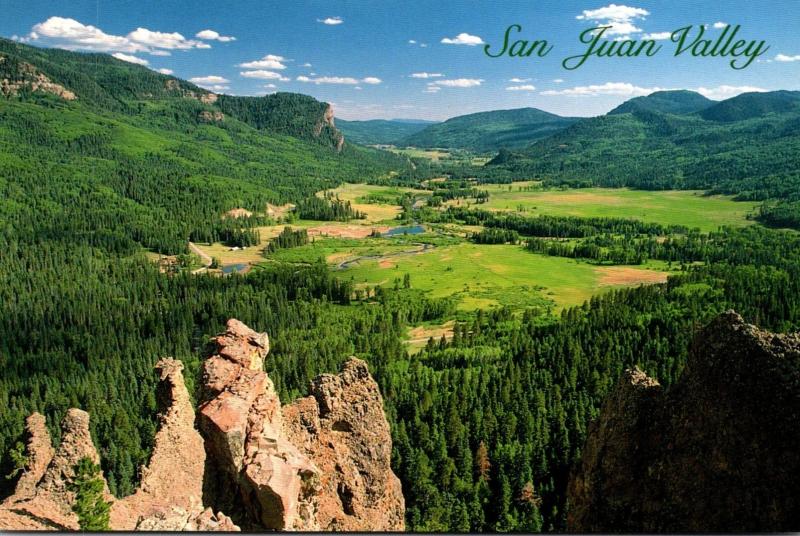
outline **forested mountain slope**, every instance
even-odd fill
[[[713,105],[713,101],[695,92],[686,90],[673,90],[669,91],[658,91],[646,96],[636,97],[625,102],[609,112],[608,115],[631,113],[638,110],[677,114],[685,114],[697,112]]]
[[[489,151],[501,148],[523,147],[535,141],[546,137],[565,128],[576,121],[576,118],[567,118],[532,108],[490,111],[455,117],[444,122],[429,126],[423,130],[398,142],[403,145],[430,148],[436,147],[469,149],[475,151]]]
[[[431,121],[397,120],[379,120],[351,121],[337,120],[337,126],[345,135],[348,141],[365,145],[386,144],[396,144],[409,135],[416,133],[435,123]]]
[[[776,92],[746,94],[715,105],[697,114],[677,115],[643,109],[639,106],[631,113],[620,113],[587,119],[511,155],[506,154],[492,163],[522,174],[542,176],[554,182],[588,185],[625,186],[648,189],[702,189],[738,195],[742,199],[793,198],[800,192],[800,109],[794,104],[800,92]]]
[[[234,232],[219,216],[235,206],[262,213],[266,203],[294,202],[349,179],[377,178],[404,166],[406,161],[394,155],[343,144],[342,135],[335,128],[330,107],[307,96],[281,93],[262,98],[217,96],[184,81],[103,55],[39,49],[4,40],[0,42],[0,88],[5,98],[0,99],[0,174],[4,223],[19,240],[66,239],[117,251],[131,251],[137,243],[168,254],[185,251],[187,239],[220,240]]]

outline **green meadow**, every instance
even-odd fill
[[[395,279],[401,282],[408,273],[412,287],[428,291],[430,296],[438,298],[453,296],[457,299],[459,310],[469,311],[481,308],[493,308],[503,305],[518,309],[535,306],[544,307],[553,306],[557,309],[582,303],[594,294],[615,286],[630,286],[663,280],[666,276],[663,263],[651,264],[646,267],[603,267],[576,260],[533,254],[519,246],[505,245],[480,245],[468,243],[440,247],[416,254],[375,259],[366,259],[340,272],[342,278],[353,278],[355,283],[369,286],[394,284]]]
[[[479,207],[491,210],[515,211],[531,215],[575,216],[580,217],[621,217],[665,224],[685,225],[691,228],[697,227],[704,231],[715,231],[721,226],[745,226],[753,223],[746,217],[757,209],[759,202],[739,202],[725,196],[708,196],[698,191],[647,191],[626,189],[592,188],[568,190],[537,190],[533,183],[527,182],[508,185],[482,185],[481,189],[489,190],[490,196],[489,201]]]

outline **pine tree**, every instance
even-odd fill
[[[70,485],[70,490],[75,492],[75,500],[72,509],[78,516],[81,531],[110,531],[109,520],[110,504],[103,499],[104,483],[100,476],[100,466],[93,463],[89,457],[83,457],[75,467],[75,476]]]

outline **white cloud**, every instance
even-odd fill
[[[752,92],[765,92],[769,90],[758,87],[750,86],[738,86],[722,85],[712,88],[699,87],[695,91],[710,99],[717,100],[724,100],[738,95],[743,93]]]
[[[337,17],[328,17],[324,19],[317,19],[317,21],[326,25],[339,25],[343,23],[344,19],[340,17],[336,16]]]
[[[167,75],[171,75],[175,73],[174,72],[172,69],[165,68],[161,68],[156,70],[161,74]]]
[[[364,89],[360,86],[356,86],[352,89],[357,90],[361,90]]]
[[[301,75],[296,78],[296,81],[307,83],[313,83],[318,85],[322,84],[345,85],[357,85],[360,83],[375,85],[382,82],[379,78],[373,77],[367,77],[360,80],[352,77],[322,76],[323,77],[312,78]]]
[[[172,50],[186,50],[194,48],[212,48],[208,44],[193,40],[187,40],[184,36],[177,32],[168,33],[155,31],[140,27],[128,34],[127,38],[137,43],[144,45],[148,47]]]
[[[422,48],[427,48],[428,46],[429,45],[425,43],[421,43],[419,46]]]
[[[420,79],[439,78],[445,76],[441,73],[416,72],[418,73],[413,73],[409,76],[412,78]]]
[[[154,56],[171,56],[171,52],[164,50],[153,50],[148,53]]]
[[[482,79],[470,79],[462,78],[460,79],[439,80],[434,82],[430,82],[429,85],[441,86],[445,87],[464,88],[469,88],[479,86],[485,81]]]
[[[604,7],[592,10],[585,10],[575,19],[592,21],[600,26],[611,26],[605,33],[606,36],[625,35],[643,32],[633,23],[638,19],[644,20],[650,13],[646,9],[622,5],[611,4]]]
[[[789,55],[782,54],[778,54],[775,58],[775,61],[782,62],[789,62],[800,61],[800,55],[789,56]]]
[[[441,87],[435,85],[431,85],[429,84],[423,92],[426,93],[433,94],[438,93],[441,89]]]
[[[242,77],[268,80],[289,81],[290,79],[278,73],[271,71],[260,69],[258,70],[243,71],[239,73]]]
[[[530,82],[532,78],[521,78],[515,77],[508,80],[508,81],[512,83],[523,83]]]
[[[535,91],[536,87],[532,85],[528,84],[527,85],[523,85],[513,86],[506,87],[506,90],[511,91]]]
[[[409,41],[408,39],[408,44],[417,44],[417,41],[412,39],[410,39]]]
[[[564,82],[564,80],[559,78],[558,79],[554,79],[553,82],[559,84]]]
[[[286,65],[282,63],[287,60],[283,56],[269,54],[262,57],[261,59],[239,64],[237,66],[250,69],[260,69],[281,70],[286,69]]]
[[[672,32],[655,32],[653,33],[648,33],[643,35],[640,39],[653,40],[663,40],[670,39]]]
[[[275,84],[271,83],[267,84],[266,83],[263,87],[266,89],[273,89],[277,87]]]
[[[219,84],[208,85],[198,84],[199,86],[212,91],[222,91],[230,89],[229,86],[225,85]]]
[[[305,63],[301,66],[307,68],[308,68],[312,67],[312,64],[310,63]]]
[[[101,52],[113,52],[132,53],[143,52],[155,55],[167,55],[169,50],[207,49],[211,46],[201,41],[187,39],[178,32],[169,33],[159,32],[140,27],[124,36],[108,34],[95,26],[83,24],[75,19],[53,16],[42,22],[35,24],[28,36],[24,38],[26,42],[39,41],[60,48],[71,50],[85,50]]]
[[[722,29],[729,25],[728,24],[724,22],[716,22],[713,24],[713,28],[716,29]]]
[[[446,37],[441,40],[441,43],[446,44],[461,45],[474,46],[484,44],[484,41],[480,37],[468,34],[469,33],[460,33],[454,38],[448,38]]]
[[[189,81],[198,85],[203,84],[207,85],[218,84],[225,84],[231,81],[221,76],[213,75],[209,75],[207,76],[190,78]]]
[[[228,42],[237,40],[232,36],[224,36],[213,30],[208,29],[198,32],[195,36],[196,38],[206,40],[215,40],[221,42]]]
[[[149,64],[147,60],[134,56],[118,52],[111,55],[115,58],[127,62],[145,66]]]
[[[644,96],[664,89],[658,87],[648,88],[636,86],[630,83],[612,82],[599,85],[578,86],[561,90],[549,90],[541,92],[542,95],[551,96],[559,95],[570,96],[589,96],[610,95],[630,97],[639,96]]]

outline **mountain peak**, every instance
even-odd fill
[[[650,111],[675,114],[687,114],[697,112],[711,106],[714,102],[700,94],[689,90],[666,90],[652,93],[646,96],[636,97],[625,102],[608,113],[608,115],[613,115],[638,111]]]

